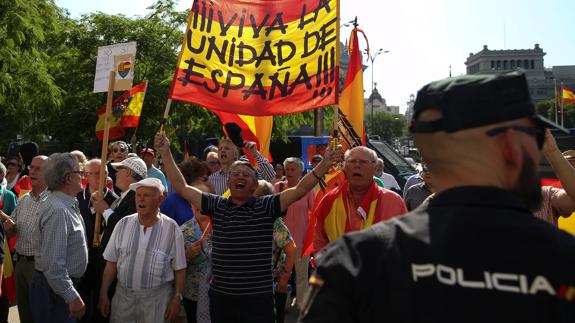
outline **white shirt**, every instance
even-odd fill
[[[174,280],[174,271],[186,269],[186,263],[183,234],[175,221],[163,214],[156,223],[144,231],[144,226],[139,222],[138,213],[122,218],[116,225],[103,255],[106,260],[117,263],[117,277],[120,284],[126,288],[139,290],[154,288]]]
[[[384,188],[389,189],[393,188],[394,189],[401,190],[399,185],[395,178],[390,174],[383,172],[380,178],[384,184]]]

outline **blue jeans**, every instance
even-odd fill
[[[32,316],[35,323],[77,323],[76,319],[70,317],[68,304],[59,296],[55,294],[52,290],[43,274],[39,271],[35,271],[32,276],[32,278],[29,292],[30,300],[30,306],[32,310]]]

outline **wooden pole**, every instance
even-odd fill
[[[161,123],[160,132],[164,132],[165,128],[166,123],[167,125],[167,120],[169,115],[172,99],[168,99],[166,104],[163,118]]]
[[[106,109],[103,138],[102,142],[101,163],[100,167],[99,184],[98,191],[104,198],[104,189],[106,181],[106,167],[108,148],[110,121],[111,112],[115,82],[116,71],[110,71],[109,78],[109,84]],[[100,244],[100,234],[102,219],[102,215],[97,213],[95,221],[95,227],[93,239],[93,246],[97,248]]]

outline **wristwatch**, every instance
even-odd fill
[[[181,301],[179,302],[183,302],[183,297],[182,293],[176,293],[175,295],[174,293],[174,298],[177,298]]]

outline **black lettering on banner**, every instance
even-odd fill
[[[200,28],[201,31],[204,31],[206,16],[206,4],[205,0],[202,0],[202,10],[201,14],[202,18]]]
[[[257,54],[256,50],[252,46],[248,45],[243,42],[239,42],[241,43],[237,46],[238,52],[238,58],[235,62],[238,66],[242,67],[244,65],[248,65],[252,63],[256,60]],[[244,56],[244,50],[248,50],[252,56],[248,59],[247,60]]]
[[[189,29],[186,34],[186,45],[189,51],[190,50],[192,53],[197,54],[201,54],[203,51],[205,44],[206,36],[202,35],[202,36],[199,47],[196,49],[195,50],[192,46],[192,35],[193,33],[191,29]]]
[[[245,22],[245,15],[247,10],[246,9],[242,9],[242,15],[240,19],[239,29],[238,33],[238,37],[241,38],[243,34],[243,29]]]
[[[236,39],[235,36],[232,40],[231,48],[229,52],[228,62],[228,66],[232,67],[234,62],[233,56],[234,58],[235,49],[236,45],[235,44]]]
[[[219,9],[218,11],[218,21],[221,29],[220,36],[226,36],[227,32],[235,20],[238,16],[238,14],[234,14],[227,23],[228,24],[224,24],[224,20],[222,12]]]
[[[253,32],[253,37],[254,39],[259,37],[259,34],[261,30],[262,29],[269,18],[269,14],[267,14],[262,21],[260,25],[259,26],[255,20],[255,17],[252,15],[250,15],[250,20]]]
[[[255,66],[258,67],[260,66],[262,61],[267,60],[269,60],[271,64],[275,66],[276,65],[275,56],[272,52],[271,47],[271,41],[267,40],[264,44],[264,46],[260,55],[257,59]]]
[[[226,63],[225,56],[228,43],[228,39],[223,41],[221,49],[217,47],[216,40],[216,38],[217,37],[213,36],[208,38],[208,47],[206,55],[206,60],[211,60],[212,54],[213,52],[217,56],[221,64],[225,64]]]
[[[307,64],[302,64],[300,67],[300,72],[297,77],[295,81],[291,84],[289,92],[290,95],[294,92],[295,88],[300,84],[305,84],[305,85],[308,90],[312,88],[311,79],[308,74],[307,71]]]
[[[284,82],[282,83],[279,79],[279,73],[276,72],[275,74],[269,77],[269,78],[272,82],[271,86],[270,87],[269,98],[267,98],[271,101],[274,98],[275,94],[275,90],[276,88],[280,90],[281,96],[282,97],[283,97],[287,96],[288,92],[288,85],[290,73],[286,71],[284,78]]]
[[[183,84],[184,86],[190,83],[198,85],[202,85],[203,84],[192,80],[190,77],[195,76],[203,79],[204,75],[198,72],[194,71],[194,67],[196,66],[204,70],[206,66],[202,64],[196,63],[194,59],[190,58],[189,60],[185,60],[185,63],[189,63],[188,64],[187,68],[182,71],[186,74],[184,75],[186,76],[178,78]]]
[[[212,93],[217,93],[220,87],[220,85],[218,81],[217,76],[221,77],[222,75],[223,77],[223,73],[221,70],[217,69],[216,69],[211,72],[211,78],[214,84],[214,88],[213,89],[209,88],[207,81],[204,81],[203,85],[206,90]]]
[[[213,6],[213,1],[210,1],[210,6],[208,20],[207,30],[205,30],[209,33],[211,33],[212,24],[213,20],[213,15],[214,11]]]
[[[192,27],[193,29],[197,29],[197,25],[199,10],[199,6],[197,2],[194,2],[194,4],[192,8],[193,13]]]
[[[304,51],[301,57],[302,58],[308,57],[314,54],[318,49],[323,51],[330,44],[336,40],[335,29],[333,28],[328,28],[332,25],[338,20],[335,18],[326,23],[321,27],[319,31],[306,32],[304,39]],[[329,36],[333,34],[333,38]],[[309,45],[311,41],[313,44]]]
[[[269,27],[266,27],[266,37],[274,30],[280,30],[284,35],[286,32],[286,28],[287,28],[283,22],[282,17],[283,13],[277,13],[276,17]]]
[[[292,59],[295,54],[296,50],[296,46],[292,42],[286,41],[284,41],[280,39],[276,44],[273,45],[277,47],[277,62],[279,66],[283,66],[285,62],[287,62]],[[290,52],[289,53],[285,58],[284,56],[283,49],[285,46],[289,47]]]
[[[250,87],[250,88],[246,90],[242,90],[243,94],[243,99],[245,100],[251,96],[252,94],[256,94],[260,95],[261,99],[264,100],[266,99],[266,95],[267,93],[264,87],[262,81],[263,76],[264,78],[264,73],[257,73],[253,76],[255,77],[254,81]]]
[[[222,86],[223,90],[222,97],[227,97],[229,92],[229,90],[238,90],[243,88],[245,84],[245,76],[241,74],[228,71],[225,83]],[[236,78],[241,81],[240,82],[240,83],[236,85],[232,85],[232,81],[235,77]]]
[[[331,9],[329,5],[329,0],[319,0],[318,7],[314,10],[314,14],[313,18],[305,19],[307,8],[306,4],[304,4],[302,8],[302,12],[300,18],[300,22],[297,27],[301,30],[303,30],[307,24],[312,23],[316,21],[318,16],[321,9],[325,9],[327,14],[328,13],[332,10]]]

